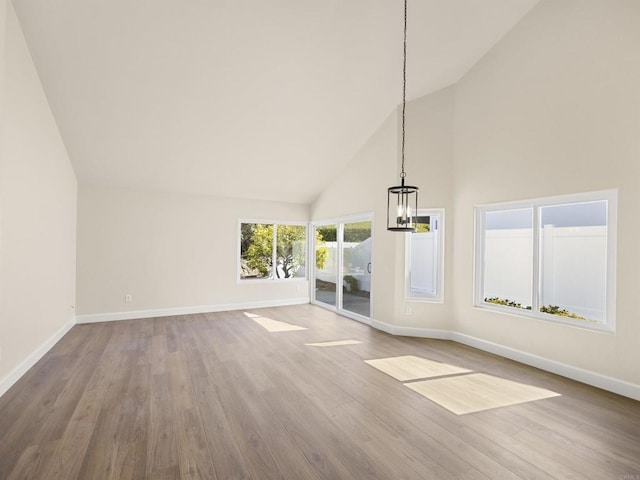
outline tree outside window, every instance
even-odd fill
[[[283,279],[306,278],[306,245],[307,229],[306,225],[292,224],[258,223],[248,223],[241,223],[240,232],[240,279]],[[324,260],[321,250],[320,255],[316,255],[316,261],[322,264]],[[318,244],[322,243],[321,235],[315,240],[319,240]]]

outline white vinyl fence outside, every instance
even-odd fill
[[[412,233],[410,239],[411,256],[409,293],[415,295],[435,294],[437,286],[437,270],[436,266],[437,258],[436,251],[437,243],[437,234],[434,232]]]
[[[371,292],[371,274],[368,267],[371,261],[372,247],[371,239],[369,238],[361,242],[342,242],[345,262],[343,274],[353,276],[358,282],[358,288],[363,291]],[[327,258],[323,269],[316,269],[315,274],[316,278],[323,281],[335,283],[336,281],[338,252],[337,251],[337,242],[324,242],[324,245],[327,249]]]
[[[542,229],[541,248],[541,305],[555,305],[589,319],[600,321],[605,320],[606,306],[607,226],[557,227],[546,226]],[[497,297],[521,303],[523,307],[531,305],[533,254],[532,234],[530,229],[507,229],[503,230],[486,230],[485,241],[484,297]]]

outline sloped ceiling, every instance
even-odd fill
[[[14,4],[52,109],[80,182],[190,193],[306,203],[311,202],[339,172],[401,100],[403,0],[14,0]],[[408,27],[408,98],[415,98],[457,82],[539,0],[410,0]]]

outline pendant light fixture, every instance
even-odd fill
[[[403,66],[402,109],[402,117],[401,172],[400,174],[401,184],[394,186],[388,188],[387,226],[387,230],[398,232],[415,232],[417,227],[417,215],[418,187],[414,186],[405,185],[405,129],[406,107],[406,82],[407,36],[407,0],[404,0],[404,33]]]

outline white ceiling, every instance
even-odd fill
[[[401,100],[402,36],[403,0],[13,0],[50,104],[80,182],[169,191],[307,203],[313,200],[345,165]],[[408,27],[408,98],[415,98],[457,82],[539,0],[410,0]]]

